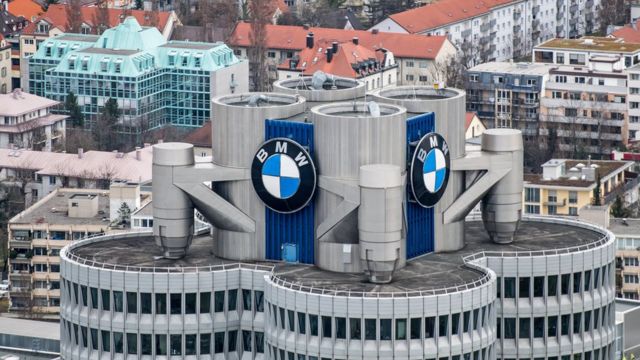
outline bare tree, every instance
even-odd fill
[[[606,35],[608,26],[613,25],[622,25],[627,22],[627,14],[625,2],[624,0],[602,0],[600,5],[600,9],[598,15],[600,26],[600,32],[602,35]]]
[[[67,32],[74,33],[80,33],[83,21],[82,10],[82,5],[81,0],[69,0],[66,7],[67,23]]]
[[[199,7],[200,23],[205,33],[205,41],[214,41],[213,35],[214,27],[223,31],[222,37],[225,42],[229,40],[234,30],[239,17],[238,8],[234,2],[223,0],[199,0]]]
[[[105,0],[99,0],[96,6],[96,10],[94,14],[95,32],[99,35],[103,33],[107,29],[110,27],[109,15],[108,2]]]
[[[270,0],[249,0],[249,16],[251,27],[250,36],[251,45],[248,49],[248,54],[249,63],[253,77],[253,91],[264,91],[268,90],[269,82],[269,75],[268,64],[266,54],[267,31],[266,27],[270,22]]]

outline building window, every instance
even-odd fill
[[[576,216],[578,215],[578,208],[576,207],[569,207],[568,212],[569,215]]]
[[[155,297],[156,300],[155,305],[155,310],[156,314],[166,314],[167,312],[167,305],[166,294],[156,294]]]
[[[562,92],[560,91],[553,91],[552,94],[552,98],[555,99],[562,99]]]
[[[414,81],[414,75],[407,74],[406,76],[406,80],[409,81]]]
[[[182,337],[179,333],[175,335],[170,335],[170,355],[181,355],[182,353]]]
[[[186,293],[185,296],[185,314],[194,314],[196,313],[197,303],[197,293]]]
[[[396,340],[406,340],[407,320],[405,319],[396,319],[396,332],[395,336]]]
[[[332,318],[328,316],[322,316],[322,327],[323,337],[326,338],[331,338],[332,336]]]
[[[533,282],[534,290],[534,297],[543,297],[544,295],[544,280],[545,280],[543,276],[536,276],[538,277],[534,277],[534,284]]]
[[[233,290],[228,290],[228,295],[227,293],[228,299],[228,305],[227,310],[230,311],[236,311],[237,309],[237,296],[238,290],[236,289],[231,289]]]
[[[412,318],[410,321],[410,336],[412,340],[415,339],[420,339],[421,337],[421,323],[422,318]]]
[[[365,319],[365,340],[376,340],[376,331],[377,333],[376,324],[376,319]]]
[[[243,289],[242,292],[243,306],[243,310],[247,310],[248,311],[252,310],[251,290]]]
[[[224,348],[225,332],[216,332],[214,335],[214,353],[218,354],[224,352]]]
[[[181,314],[182,310],[181,298],[181,294],[179,293],[173,293],[171,294],[170,295],[170,309],[171,309],[170,313],[173,314]]]
[[[152,312],[152,304],[151,293],[140,293],[141,313],[144,314],[151,314]]]
[[[525,205],[525,213],[530,214],[540,214],[540,206],[538,205],[527,205],[529,204]]]
[[[536,188],[533,188],[525,187],[525,202],[535,202],[539,203],[540,201],[540,189]]]
[[[560,83],[566,83],[567,81],[567,77],[563,75],[556,75],[555,78],[555,82]]]
[[[163,335],[157,335],[155,336],[156,344],[156,356],[163,356],[167,355],[167,340],[166,335],[162,334]]]
[[[210,312],[211,298],[211,292],[201,292],[200,295],[199,314],[206,314]]]
[[[137,293],[133,292],[128,292],[126,293],[127,305],[127,313],[136,314],[137,312]]]
[[[513,277],[505,277],[504,280],[504,298],[515,298],[515,278]]]
[[[114,346],[115,352],[116,353],[122,354],[124,351],[124,343],[123,338],[124,336],[122,332],[114,332],[113,335]]]
[[[507,339],[515,339],[516,329],[516,319],[514,318],[504,318],[504,338]]]
[[[435,335],[435,317],[426,317],[425,320],[425,338],[433,338]]]
[[[557,275],[549,275],[547,278],[547,293],[549,297],[553,297],[557,296],[557,285],[558,287],[557,279],[558,281]]]
[[[346,318],[342,317],[336,317],[335,319],[336,325],[335,323],[336,329],[336,338],[339,339],[346,339]]]
[[[528,298],[530,295],[530,278],[528,277],[523,277],[519,279],[519,297],[522,298]]]
[[[573,293],[579,293],[581,289],[582,272],[577,272],[573,274]]]
[[[127,354],[130,355],[137,355],[137,334],[133,333],[127,333]]]
[[[109,290],[101,289],[102,311],[110,311],[110,297]]]
[[[123,292],[121,291],[113,291],[113,295],[114,311],[117,312],[123,312],[124,308],[123,299]]]
[[[553,205],[548,205],[547,208],[548,215],[556,215],[557,213],[557,206]]]
[[[578,334],[581,332],[582,318],[582,313],[574,313],[573,316],[573,334]]]
[[[318,316],[316,315],[309,315],[310,334],[313,336],[318,336]]]
[[[438,330],[439,334],[440,337],[447,336],[448,334],[448,315],[443,315],[439,316]]]
[[[530,335],[530,318],[520,318],[519,321],[519,338],[522,339],[529,339]]]
[[[406,66],[409,67],[414,67],[414,62],[412,61],[406,61]]]

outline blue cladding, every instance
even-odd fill
[[[285,246],[290,251],[293,247],[297,252],[297,257],[287,253],[289,259],[296,258],[300,263],[314,264],[314,199],[306,207],[296,213],[288,214],[279,213],[267,208],[265,217],[266,223],[265,235],[266,239],[266,258],[273,260],[283,260],[283,244],[294,244],[295,246]],[[277,137],[283,137],[291,139],[306,147],[309,153],[313,158],[313,136],[313,125],[309,123],[275,120],[265,120],[265,141]]]
[[[409,183],[406,191],[407,203],[407,228],[406,255],[407,259],[413,258],[434,251],[434,208],[424,208],[414,201]],[[426,134],[435,130],[435,118],[434,113],[427,113],[407,119],[407,172],[409,170],[414,151],[418,141]]]

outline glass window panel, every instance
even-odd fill
[[[411,339],[420,339],[421,337],[422,318],[413,318],[411,319],[410,330],[411,334],[410,332]]]
[[[182,294],[180,293],[173,293],[171,294],[170,295],[170,302],[171,314],[181,314],[182,312],[182,306],[181,302],[182,298]],[[170,340],[171,343],[173,343],[173,340]]]
[[[552,317],[548,317],[547,322],[548,322],[547,329],[547,336],[551,338],[552,337],[556,337],[557,335],[557,327],[558,317],[556,316],[550,316]]]
[[[530,295],[530,278],[528,277],[523,277],[519,279],[519,297],[522,298],[528,298]]]
[[[547,277],[547,292],[548,296],[557,296],[557,283],[558,279],[557,275],[551,275]]]
[[[561,318],[561,335],[569,335],[570,321],[570,315],[562,315]]]
[[[123,295],[122,291],[113,291],[114,305],[114,311],[117,312],[123,312]]]
[[[545,318],[543,317],[538,317],[534,318],[534,337],[537,338],[543,338],[544,336],[545,322],[544,324]]]
[[[519,338],[522,339],[529,339],[530,337],[530,318],[520,318],[519,321]]]
[[[569,295],[570,283],[571,274],[565,274],[561,275],[561,295]]]
[[[255,332],[256,349],[256,353],[264,353],[264,333],[262,332]]]
[[[178,334],[172,334],[174,335],[170,335],[170,355],[174,356],[177,355],[182,355],[182,335]],[[171,294],[173,299],[173,294]]]
[[[313,336],[318,336],[318,316],[316,315],[311,315],[310,313],[309,317],[310,333]]]
[[[244,289],[242,290],[243,306],[243,310],[247,310],[248,311],[252,310],[251,291],[251,290]]]
[[[515,323],[516,325],[516,319],[514,318],[504,318],[504,338],[507,339],[515,339],[516,329]]]
[[[233,289],[228,291],[228,311],[236,311],[237,309],[237,295],[238,291],[237,289]]]
[[[350,339],[353,340],[360,340],[361,338],[361,319],[359,318],[351,318],[349,319],[350,323]]]
[[[452,335],[458,335],[459,333],[459,328],[460,314],[458,313],[456,313],[451,315],[451,321]]]
[[[573,334],[578,334],[581,332],[582,314],[583,313],[576,313],[574,314],[573,315]]]
[[[214,335],[214,352],[217,354],[222,353],[224,352],[224,348],[225,332],[216,332]]]
[[[469,328],[471,312],[469,311],[465,311],[463,314],[463,332],[469,332]]]
[[[578,272],[573,274],[573,292],[575,293],[579,293],[581,289],[582,272]]]
[[[543,297],[544,295],[544,286],[545,280],[544,276],[536,276],[538,277],[534,277],[534,297]]]
[[[336,338],[339,339],[346,339],[346,318],[342,317],[337,317],[335,318],[336,326]]]
[[[127,333],[127,354],[132,355],[137,355],[137,334],[133,333]]]
[[[98,289],[93,287],[90,288],[91,300],[91,305],[93,309],[98,309]]]
[[[224,303],[225,291],[216,291],[214,294],[214,311],[217,312],[223,312],[224,310]]]
[[[243,346],[243,350],[250,353],[252,351],[251,336],[251,331],[242,330],[242,334]]]
[[[101,336],[102,346],[102,350],[105,352],[110,352],[111,345],[110,338],[110,332],[105,330],[101,330]]]
[[[197,303],[197,293],[186,293],[185,296],[185,314],[194,314],[196,313]]]
[[[167,310],[167,307],[166,294],[155,294],[156,302],[156,306],[155,310],[156,314],[166,314]],[[165,353],[166,351],[166,345],[165,347]]]
[[[142,314],[151,314],[152,312],[152,306],[151,293],[140,293],[141,311]],[[150,338],[148,342],[151,342]],[[151,345],[148,346],[151,348]]]
[[[376,319],[365,319],[365,340],[376,340],[376,331],[377,333],[376,324]]]
[[[123,333],[121,332],[114,332],[113,334],[114,348],[115,353],[120,353],[120,354],[124,352],[124,348]]]
[[[332,318],[328,316],[322,316],[322,325],[323,337],[327,338],[331,338],[332,336]]]
[[[206,314],[210,313],[211,297],[211,292],[203,292],[201,293],[200,294],[200,306],[199,313],[202,314]]]
[[[380,340],[391,340],[392,328],[391,319],[380,319]]]
[[[237,348],[236,346],[237,344],[237,330],[233,330],[228,332],[228,346],[227,348],[229,352],[235,352]]]
[[[295,314],[293,310],[287,310],[288,323],[288,327],[289,331],[294,332],[295,330],[295,320],[294,318]]]
[[[256,310],[258,312],[263,312],[264,310],[264,293],[265,292],[256,290],[257,291],[254,291],[255,298]]]
[[[185,337],[185,355],[196,355],[197,351],[196,349],[197,345],[197,334],[186,334]]]
[[[133,292],[128,292],[126,293],[127,301],[127,313],[136,314],[137,314],[137,293]]]
[[[140,336],[141,354],[144,355],[152,355],[152,347],[153,347],[151,334],[141,334]]]
[[[407,320],[405,319],[396,319],[396,340],[406,340],[407,334],[406,335]]]
[[[202,333],[204,334],[200,334],[200,353],[201,355],[205,355],[210,354],[211,350],[211,334],[207,333]]]
[[[107,290],[101,289],[102,311],[109,311],[110,309],[110,294],[109,290]]]
[[[305,334],[306,332],[306,314],[301,312],[299,312],[297,313],[298,321],[298,332],[301,334]]]
[[[516,294],[515,285],[515,278],[513,277],[505,277],[504,280],[504,298],[515,298]]]
[[[440,315],[439,318],[438,329],[439,335],[440,337],[449,335],[448,334],[448,320],[449,316],[447,315]]]
[[[93,350],[99,350],[98,337],[98,330],[96,329],[91,328],[90,330],[91,336],[91,345]],[[97,294],[97,290],[96,288],[96,292]]]

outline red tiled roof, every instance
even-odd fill
[[[44,12],[43,8],[39,4],[32,0],[14,0],[10,2],[8,11],[12,14],[16,16],[22,16],[29,21],[31,21],[38,16]]]
[[[37,23],[41,20],[48,22],[52,27],[56,27],[65,32],[67,31],[67,22],[66,5],[58,4],[54,4],[49,6],[48,10],[32,23],[26,27],[22,34],[33,35],[36,31],[37,27]],[[82,7],[81,9],[83,22],[93,27],[96,25],[95,21],[97,14],[98,7]],[[147,12],[143,10],[129,10],[128,16],[134,16],[142,26],[150,26],[148,18],[146,18]],[[121,21],[122,10],[118,9],[108,9],[109,17],[109,27],[116,27]],[[158,21],[157,28],[162,32],[168,21],[171,12],[158,12]]]
[[[369,60],[383,60],[384,55],[362,45],[356,45],[350,41],[339,44],[339,49],[337,53],[333,54],[332,61],[328,63],[325,49],[331,48],[332,44],[326,41],[316,42],[314,49],[306,48],[299,53],[299,61],[296,69],[301,70],[304,75],[311,75],[319,70],[332,75],[351,78],[357,78],[367,74],[361,74],[355,71],[352,65]],[[283,69],[290,69],[288,61],[280,67]]]
[[[466,112],[465,125],[465,130],[468,129],[471,124],[473,120],[476,116],[476,113],[474,112]]]
[[[315,42],[322,41],[331,42],[335,41],[342,42],[350,41],[357,36],[361,45],[371,49],[387,48],[397,57],[404,58],[435,59],[446,40],[446,36],[429,36],[379,32],[375,33],[361,30],[349,30],[313,27],[306,30],[301,26],[267,25],[267,47],[273,49],[291,50],[300,51],[306,48],[306,37],[309,32],[314,32]],[[251,24],[239,21],[229,42],[230,46],[243,47],[249,47],[251,43],[250,36]]]
[[[413,34],[440,27],[447,24],[451,24],[489,12],[491,8],[512,2],[512,0],[440,0],[420,7],[388,16],[408,32]]]
[[[212,132],[211,121],[208,121],[203,124],[203,126],[189,133],[184,139],[185,142],[192,144],[199,147],[212,147]]]
[[[635,28],[631,25],[626,25],[610,34],[616,38],[620,38],[625,40],[625,42],[634,43],[640,43],[640,19],[636,20],[636,24]]]

